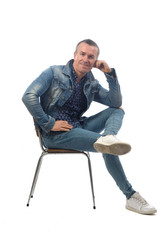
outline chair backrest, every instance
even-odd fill
[[[37,137],[39,137],[40,146],[43,151],[47,152],[49,150],[44,146],[41,134],[38,128],[35,123],[35,119],[33,118],[35,129]]]

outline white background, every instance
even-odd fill
[[[90,38],[97,42],[101,51],[99,59],[105,59],[110,66],[116,68],[121,86],[123,97],[123,106],[126,112],[124,124],[119,134],[120,139],[131,142],[132,152],[121,158],[126,174],[133,187],[138,191],[152,204],[159,210],[160,206],[159,143],[160,126],[159,101],[159,73],[160,39],[159,32],[160,12],[158,0],[98,0],[83,0],[79,1],[71,0],[36,0],[2,0],[0,4],[0,40],[1,92],[0,96],[1,112],[0,124],[1,148],[0,175],[0,213],[1,239],[6,240],[15,239],[19,240],[34,239],[54,239],[58,240],[67,239],[73,240],[92,239],[125,239],[152,239],[156,240],[160,238],[159,223],[159,212],[153,216],[145,216],[133,213],[125,210],[125,199],[106,170],[101,154],[91,154],[97,209],[93,211],[87,164],[85,157],[73,156],[64,156],[47,157],[43,163],[34,198],[27,209],[26,204],[31,184],[38,158],[41,152],[35,134],[32,119],[21,100],[22,95],[30,83],[45,69],[54,64],[65,64],[72,58],[77,42],[86,38]],[[105,107],[93,103],[87,114],[89,115],[99,111]],[[105,86],[104,75],[94,70],[95,77]]]

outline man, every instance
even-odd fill
[[[118,155],[126,154],[131,150],[131,146],[117,139],[116,135],[121,127],[124,113],[121,107],[122,99],[120,88],[115,69],[109,67],[106,61],[98,60],[99,48],[95,42],[89,39],[78,42],[74,55],[74,60],[70,60],[66,66],[53,66],[44,71],[28,88],[24,94],[23,99],[24,103],[35,120],[41,132],[44,143],[48,148],[55,148],[72,149],[93,152],[101,152],[108,170],[111,175],[120,189],[126,197],[126,209],[143,214],[152,214],[156,212],[155,208],[151,206],[142,198],[140,194],[133,189],[126,177]],[[92,101],[96,101],[109,107],[101,112],[87,118],[82,116],[89,107]],[[109,90],[102,87],[94,77],[91,71],[93,67],[97,68],[104,73],[109,86]]]

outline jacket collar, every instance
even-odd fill
[[[71,77],[72,73],[71,63],[72,65],[74,60],[72,59],[69,61],[68,62],[64,67],[63,72],[62,70],[63,74],[64,74],[70,77]]]

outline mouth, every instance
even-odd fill
[[[80,63],[82,67],[86,68],[90,68],[90,64]]]

